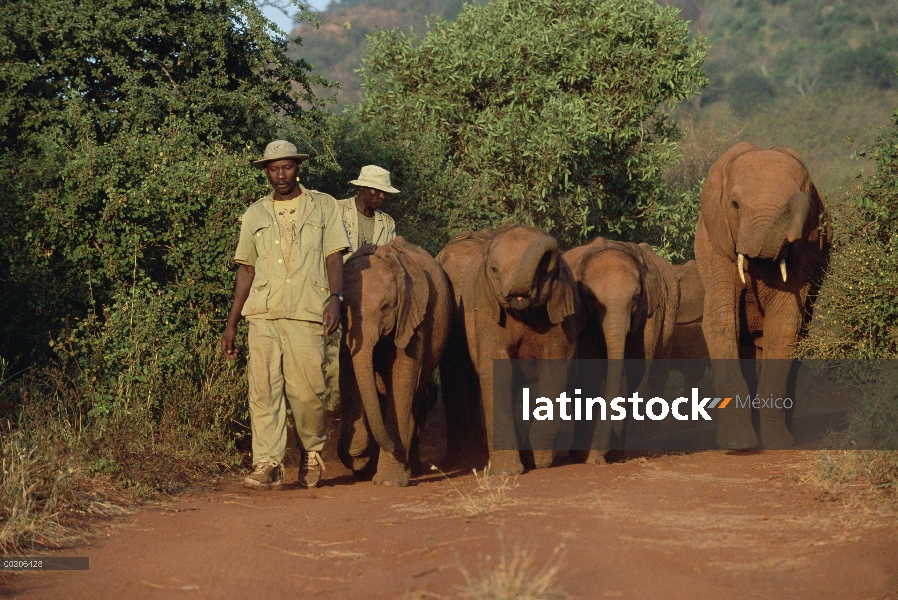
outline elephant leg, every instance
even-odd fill
[[[768,310],[764,321],[763,354],[764,360],[761,364],[758,387],[758,395],[760,399],[760,428],[762,445],[766,449],[780,449],[794,447],[794,438],[787,428],[786,413],[781,400],[778,404],[775,400],[787,397],[790,373],[793,365],[791,353],[801,325],[801,316],[797,310],[786,309]]]
[[[612,435],[616,436],[617,440],[622,444],[624,433],[624,421],[611,421],[610,418],[602,419],[596,414],[596,422],[589,451],[585,463],[590,464],[602,465],[606,464],[606,454],[611,447]],[[606,362],[604,396],[608,406],[615,397],[626,396],[626,390],[628,386],[626,382],[625,362],[622,358],[609,358]],[[610,416],[610,407],[607,411],[606,416]]]
[[[550,466],[554,460],[555,448],[561,429],[562,419],[560,413],[555,419],[548,421],[537,421],[533,423],[529,433],[530,444],[533,451],[533,460],[536,468],[545,468]],[[539,396],[547,397],[554,402],[567,388],[569,365],[568,361],[543,359],[539,363],[538,383],[539,381]],[[573,408],[572,403],[568,403],[567,409],[568,417],[572,419]]]
[[[397,351],[391,374],[385,408],[385,424],[392,439],[400,441],[393,452],[380,451],[377,472],[373,480],[376,485],[403,487],[408,485],[411,472],[408,461],[416,426],[414,401],[420,376],[421,367],[420,361],[401,351]],[[414,352],[411,343],[405,350]]]
[[[712,365],[716,392],[719,396],[748,393],[748,387],[735,360],[739,358],[738,343],[742,287],[737,284],[738,278],[736,264],[704,248],[700,263],[708,263],[703,323],[702,327]],[[734,403],[721,412],[718,422],[717,443],[722,449],[746,449],[758,447],[759,440],[752,424],[750,403]],[[697,230],[696,249],[697,255],[704,246],[699,239],[708,235],[701,225]]]
[[[480,383],[484,421],[486,428],[489,456],[488,473],[504,477],[523,474],[523,465],[520,459],[520,452],[517,448],[515,427],[511,412],[511,402],[500,402],[501,406],[494,408],[493,358],[482,361],[478,374]],[[502,389],[503,395],[510,397],[512,376],[510,363],[506,360],[500,374],[503,386],[507,383],[508,389]],[[497,438],[503,448],[497,450],[495,444]]]
[[[372,454],[370,447],[371,441],[351,357],[347,348],[341,343],[340,356],[339,384],[341,397],[340,405],[341,419],[341,429],[338,447],[338,455],[344,465],[355,473],[357,477],[370,478],[370,474],[365,473]]]

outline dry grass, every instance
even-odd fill
[[[460,598],[476,600],[543,600],[567,597],[558,590],[556,581],[563,555],[563,544],[556,547],[548,561],[539,569],[535,564],[536,555],[535,551],[522,548],[518,541],[509,552],[500,533],[502,548],[498,563],[492,567],[490,556],[481,557],[480,575],[474,578],[460,563],[458,567],[465,581],[465,586],[459,595]]]
[[[873,520],[898,521],[898,450],[830,450],[820,452],[800,467],[799,479],[820,489],[824,500],[837,503],[859,517],[863,516]]]
[[[52,549],[70,547],[87,539],[91,534],[95,519],[131,514],[127,506],[134,500],[114,488],[108,477],[90,476],[80,467],[78,458],[67,452],[63,445],[47,436],[27,438],[23,432],[13,432],[7,428],[0,447],[0,554],[20,554],[36,548]]]
[[[472,489],[462,489],[444,473],[434,466],[430,469],[440,472],[449,482],[457,496],[452,501],[452,506],[455,512],[464,517],[471,518],[488,514],[503,506],[513,503],[509,496],[509,492],[518,487],[517,476],[511,477],[502,477],[489,474],[490,467],[489,465],[484,469],[482,474],[478,474],[476,468],[472,470],[477,485]]]

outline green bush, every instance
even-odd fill
[[[263,173],[249,165],[271,139],[285,136],[313,155],[311,172],[328,170],[325,102],[310,90],[331,85],[311,73],[307,63],[284,57],[289,40],[279,36],[252,0],[156,1],[74,3],[52,0],[36,10],[32,2],[10,0],[0,21],[0,196],[0,355],[25,372],[0,391],[0,417],[10,425],[0,447],[5,462],[0,497],[19,499],[0,508],[0,551],[48,544],[55,535],[49,527],[71,512],[104,513],[105,491],[92,504],[92,487],[129,488],[131,497],[174,492],[241,462],[235,446],[248,431],[244,363],[224,360],[218,341],[231,300],[234,278],[232,260],[243,210],[267,191]]]
[[[820,292],[809,334],[799,345],[799,353],[810,358],[891,359],[898,357],[898,284],[894,278],[898,268],[898,144],[898,109],[895,109],[890,126],[882,130],[875,145],[860,152],[876,163],[876,174],[864,181],[851,201],[844,205],[837,205],[833,222],[835,236],[828,273]],[[873,448],[893,448],[898,430],[898,395],[895,391],[898,380],[894,372],[887,371],[888,375],[876,383],[872,392],[866,395],[850,415],[848,432],[834,439],[848,449],[856,444]],[[893,491],[898,487],[898,453],[894,449],[874,452],[835,452],[822,454],[817,471],[824,480],[837,483],[862,482]]]
[[[821,290],[811,334],[802,344],[802,351],[808,356],[823,358],[898,358],[898,286],[894,276],[898,269],[898,109],[895,110],[890,126],[882,130],[876,144],[858,153],[876,163],[876,174],[863,182],[852,202],[836,206],[833,226],[835,235],[828,275]]]
[[[775,96],[774,88],[766,77],[752,70],[742,70],[732,78],[727,87],[730,105],[737,114],[745,116],[755,112],[762,107],[772,102]]]
[[[552,1],[496,0],[484,6],[467,6],[453,24],[437,19],[422,39],[393,30],[371,35],[362,71],[366,96],[358,110],[359,120],[376,127],[408,157],[421,156],[421,164],[411,169],[403,184],[421,212],[442,231],[441,244],[453,231],[491,226],[512,219],[541,226],[569,246],[599,234],[664,244],[658,218],[679,206],[679,199],[663,182],[662,173],[677,159],[677,133],[658,109],[691,96],[706,82],[701,67],[706,45],[702,38],[689,42],[688,28],[673,9],[662,8],[650,0],[586,2],[582,0]]]
[[[26,1],[6,2],[0,28],[0,142],[5,150],[0,155],[0,283],[13,293],[4,295],[1,355],[30,362],[46,359],[48,333],[73,325],[90,314],[103,315],[113,293],[145,277],[161,286],[180,285],[184,308],[221,316],[232,278],[228,273],[242,210],[263,193],[262,179],[247,163],[275,135],[287,135],[314,148],[324,140],[322,102],[309,89],[327,83],[310,74],[305,63],[284,58],[287,40],[278,37],[251,0],[217,0],[185,4],[178,1],[118,3],[111,0],[86,4],[55,1],[37,11]]]

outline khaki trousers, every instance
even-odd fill
[[[300,442],[306,451],[321,451],[325,443],[324,418],[325,408],[324,395],[326,388],[322,367],[325,359],[323,324],[289,319],[250,319],[248,339],[249,351],[248,371],[249,387],[249,402],[252,430],[253,464],[257,465],[262,461],[270,461],[282,464],[286,448],[286,397],[293,414]]]

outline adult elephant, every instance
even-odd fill
[[[672,265],[654,253],[648,245],[614,241],[599,237],[589,244],[568,251],[563,255],[577,282],[584,310],[586,324],[579,337],[579,357],[609,359],[604,398],[610,400],[626,393],[623,383],[624,359],[641,359],[646,361],[643,373],[628,373],[640,380],[628,382],[632,389],[645,391],[653,374],[652,361],[656,358],[667,358],[679,308],[679,281]],[[611,421],[600,421],[593,431],[587,463],[604,464],[612,433]],[[666,371],[658,377],[665,380]]]
[[[818,285],[827,262],[830,239],[827,208],[798,152],[783,146],[765,150],[744,141],[730,148],[710,168],[701,195],[701,207],[695,242],[695,256],[706,292],[704,305],[703,330],[711,359],[789,359],[805,319],[810,315],[811,287]],[[759,440],[752,423],[750,405],[733,404],[720,412],[717,441],[722,448],[741,449],[758,447]],[[762,406],[760,410],[760,443],[766,448],[787,448],[795,444],[781,408]],[[756,393],[764,398],[785,396],[790,373],[787,361],[759,365]],[[719,361],[711,361],[718,394],[743,394],[750,388],[741,372]]]
[[[512,427],[511,416],[498,409],[494,414],[493,361],[497,359],[572,359],[576,350],[579,307],[574,280],[560,253],[556,240],[533,226],[507,224],[493,231],[467,232],[456,237],[435,257],[451,282],[456,311],[452,340],[440,370],[446,408],[450,456],[466,451],[465,444],[471,441],[471,429],[484,426],[490,471],[504,476],[524,472],[519,451],[494,448],[494,419],[503,419],[502,425]],[[549,422],[536,422],[530,432],[534,464],[537,468],[548,467],[553,461],[553,442],[560,430],[559,419]],[[553,399],[566,389],[567,371],[544,361],[537,363],[540,394]],[[470,403],[471,398],[480,400],[478,407]]]
[[[374,484],[390,486],[407,486],[410,478],[409,456],[416,432],[416,422],[427,386],[444,350],[450,326],[451,304],[449,287],[442,270],[427,252],[398,237],[384,246],[363,246],[344,265],[344,292],[343,329],[340,351],[341,431],[338,453],[345,465],[357,474],[362,474],[379,446]]]

